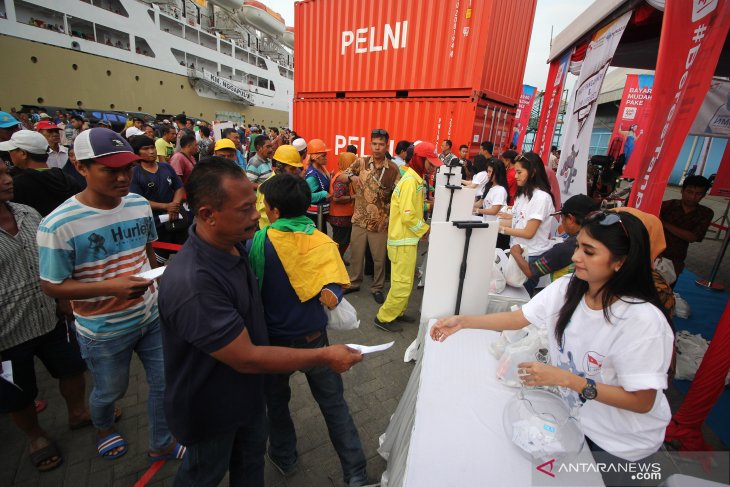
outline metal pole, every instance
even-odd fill
[[[730,243],[730,231],[726,231],[726,234],[722,244],[721,251],[714,263],[709,276],[707,280],[699,279],[695,282],[697,285],[706,289],[716,291],[723,291],[725,288],[723,284],[714,282],[715,280],[729,243]]]
[[[702,176],[704,172],[706,165],[707,159],[711,150],[714,139],[709,137],[705,140],[708,140],[706,150],[704,154],[701,162],[696,173],[698,175]]]
[[[699,140],[699,136],[695,136],[692,145],[681,177],[679,183],[680,187],[682,185],[688,171],[693,158]]]

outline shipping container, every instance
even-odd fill
[[[332,150],[329,154],[328,169],[335,171],[337,163],[337,155],[346,150],[347,145],[356,145],[359,155],[370,155],[370,132],[377,128],[387,130],[390,135],[389,152],[393,155],[395,145],[401,140],[433,142],[439,150],[444,139],[451,139],[456,153],[461,144],[469,144],[471,155],[476,154],[480,143],[485,140],[492,140],[500,152],[508,147],[512,137],[510,131],[514,118],[514,108],[496,103],[465,98],[364,98],[360,99],[296,99],[293,104],[293,129],[305,139],[320,138]]]
[[[516,106],[520,95],[537,0],[379,0],[357,1],[331,0],[305,0],[295,3],[295,21],[297,28],[295,43],[295,98],[354,97],[370,96],[379,97],[471,96],[480,92],[493,101]]]

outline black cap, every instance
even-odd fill
[[[582,194],[574,195],[564,202],[560,211],[554,213],[551,215],[557,215],[559,214],[564,215],[569,214],[580,218],[584,217],[590,213],[599,209],[599,205],[594,200],[587,196]]]

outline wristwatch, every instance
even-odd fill
[[[587,383],[585,387],[584,387],[579,395],[580,399],[584,403],[588,400],[592,400],[596,399],[597,395],[596,382],[588,377],[587,379]]]

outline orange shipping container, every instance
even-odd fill
[[[293,105],[293,129],[305,139],[320,138],[333,150],[329,153],[328,168],[334,172],[338,154],[351,144],[357,146],[359,155],[370,155],[370,134],[373,128],[383,128],[390,133],[389,152],[393,155],[395,146],[399,140],[422,140],[434,143],[439,149],[444,138],[452,140],[455,153],[461,144],[470,145],[470,154],[476,154],[480,141],[491,140],[503,151],[511,141],[510,129],[514,119],[514,108],[494,103],[463,98],[389,98],[331,99],[296,99]]]
[[[479,91],[492,100],[511,105],[516,104],[520,95],[537,0],[441,0],[434,2],[419,0],[305,0],[295,3],[295,22],[298,30],[295,39],[295,97],[300,98],[314,98],[344,96],[358,97],[470,96]]]

